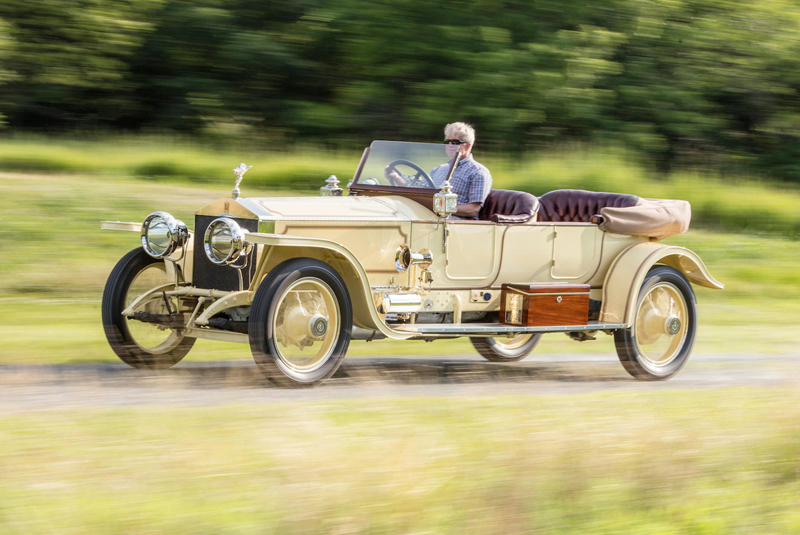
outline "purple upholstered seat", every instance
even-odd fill
[[[562,189],[549,192],[539,198],[540,207],[538,220],[548,222],[596,222],[595,216],[599,216],[601,208],[616,207],[620,208],[635,206],[639,201],[639,197],[634,195],[614,193],[596,192],[581,190]]]
[[[530,193],[519,191],[496,189],[492,189],[486,199],[479,213],[478,219],[491,221],[501,223],[524,223],[533,218],[539,208],[539,203],[536,197]]]

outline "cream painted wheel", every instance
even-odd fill
[[[541,338],[541,334],[537,333],[533,334],[521,334],[510,338],[496,337],[478,337],[470,338],[471,342],[480,355],[490,361],[497,362],[513,362],[521,360],[527,357],[533,350]]]
[[[329,265],[314,259],[301,258],[287,261],[274,268],[263,281],[255,294],[249,322],[250,346],[256,363],[269,380],[281,386],[313,386],[330,377],[338,368],[348,349],[352,327],[352,308],[347,288],[338,273]]]
[[[330,357],[339,334],[340,314],[338,303],[332,289],[323,281],[314,277],[305,277],[293,282],[278,298],[276,311],[272,318],[272,329],[275,334],[276,356],[290,369],[304,373],[312,372],[317,369]]]
[[[649,289],[642,300],[637,313],[634,332],[637,350],[642,359],[652,366],[660,367],[669,365],[679,354],[687,335],[688,327],[688,308],[684,296],[674,285],[664,282],[660,282]]]
[[[140,247],[126,254],[110,273],[103,295],[102,310],[102,320],[106,336],[112,349],[122,361],[136,368],[149,368],[154,369],[169,368],[181,360],[193,346],[195,339],[185,337],[175,330],[121,316],[122,312],[136,297],[153,288],[168,282],[163,260],[158,260],[150,256]],[[143,303],[143,310],[155,314],[168,314],[169,310],[162,297]],[[179,310],[178,302],[172,298],[171,305],[172,310]]]
[[[664,379],[673,375],[684,365],[690,354],[694,341],[697,324],[697,314],[695,297],[690,284],[680,272],[667,266],[656,266],[648,272],[638,297],[633,327],[615,332],[615,341],[618,354],[623,365],[630,374],[639,379],[648,380]]]

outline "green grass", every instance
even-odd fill
[[[265,152],[263,148],[246,142],[221,148],[198,145],[168,138],[123,137],[102,141],[81,141],[62,139],[0,140],[0,171],[46,174],[89,174],[105,176],[142,178],[146,180],[216,184],[232,190],[233,175],[232,170],[241,160],[255,168],[247,174],[246,186],[276,189],[317,190],[329,175],[336,174],[345,184],[352,176],[361,154],[329,151],[316,147],[298,147],[289,152]]]
[[[558,396],[392,399],[275,403],[266,406],[95,408],[2,415],[0,422],[0,531],[6,534],[71,533],[79,534],[158,533],[401,533],[716,534],[745,533],[794,534],[800,531],[800,444],[798,390],[781,387],[767,395],[760,388],[690,392],[691,402],[669,391]]]

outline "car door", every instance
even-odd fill
[[[588,280],[597,269],[600,259],[601,232],[596,225],[588,223],[563,223],[553,225],[552,260],[550,274],[552,280],[570,282],[570,281],[581,282]]]
[[[550,223],[532,223],[534,224],[498,226],[503,229],[500,238],[502,250],[499,273],[495,285],[512,282],[520,283],[535,282],[587,282],[597,271],[600,261],[602,246],[602,235],[596,225],[575,223],[554,224]]]
[[[494,223],[481,221],[455,221],[447,223],[447,238],[445,256],[445,273],[448,280],[456,284],[461,283],[481,286],[490,284],[496,276],[499,260],[498,226]]]

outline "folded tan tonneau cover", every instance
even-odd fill
[[[691,206],[687,201],[666,199],[640,199],[637,205],[625,208],[608,207],[600,209],[600,214],[604,219],[599,225],[602,230],[615,233],[650,237],[659,240],[688,231],[691,218]]]

